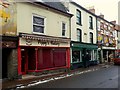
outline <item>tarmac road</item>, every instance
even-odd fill
[[[110,66],[112,67],[100,69],[96,71],[85,73],[84,74],[76,75],[69,77],[57,80],[55,80],[48,82],[37,85],[30,87],[29,86],[29,90],[31,88],[118,88],[120,85],[120,83],[118,83],[120,80],[120,79],[117,78],[120,77],[120,66]]]

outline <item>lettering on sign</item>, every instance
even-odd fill
[[[31,44],[32,46],[32,40],[26,39],[26,45],[30,46]]]
[[[16,42],[10,41],[0,41],[0,47],[7,48],[16,48],[17,44]]]
[[[45,45],[43,46],[49,45],[49,41],[44,41],[38,40],[38,44]]]

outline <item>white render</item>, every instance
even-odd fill
[[[69,3],[69,12],[74,15],[71,19],[71,40],[73,41],[77,41],[77,28],[81,29],[82,33],[82,42],[86,43],[90,43],[89,38],[89,33],[92,32],[93,34],[93,44],[96,44],[96,37],[97,39],[96,32],[96,17],[91,14],[76,6],[71,3]],[[81,12],[82,22],[82,26],[77,24],[76,23],[76,9],[80,10]],[[92,16],[93,18],[93,30],[89,29],[89,16]]]
[[[43,34],[41,33],[37,33],[38,35],[45,35],[59,37],[63,37],[70,38],[70,24],[69,26],[70,22],[69,24],[70,20],[70,17],[68,17],[59,13],[54,12],[48,9],[42,8],[41,7],[41,6],[34,5],[26,2],[27,3],[23,2],[25,3],[17,3],[17,10],[20,12],[17,12],[17,33],[18,35],[20,31],[21,32],[32,34],[37,34],[33,32],[33,20],[32,22],[33,15],[37,15],[43,17],[45,19],[44,32]],[[62,36],[62,22],[65,22],[66,24],[66,35],[64,36]]]

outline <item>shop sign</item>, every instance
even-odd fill
[[[9,41],[0,41],[0,47],[5,48],[16,48],[17,44],[17,42]]]
[[[56,41],[50,41],[46,40],[48,41],[37,40],[38,45],[44,46],[51,45],[58,45],[59,47],[60,42]],[[33,44],[32,40],[28,39],[26,39],[26,45],[29,46],[33,45]]]

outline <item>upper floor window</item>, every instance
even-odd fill
[[[44,33],[44,18],[39,16],[34,15],[33,18],[33,32],[42,33]]]
[[[90,43],[93,43],[93,34],[94,33],[90,32]]]
[[[89,17],[89,28],[92,29],[93,29],[93,19],[90,15]]]
[[[76,13],[76,23],[80,25],[82,24],[81,21],[81,10],[80,12],[77,8]]]
[[[82,34],[80,29],[77,29],[77,41],[82,42]]]
[[[66,23],[62,22],[62,36],[65,36],[66,30]]]

